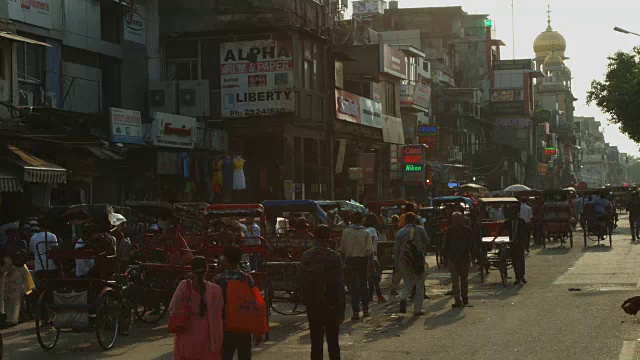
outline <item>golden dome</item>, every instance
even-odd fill
[[[558,32],[553,30],[550,24],[551,22],[549,15],[548,22],[548,26],[546,30],[538,35],[534,41],[533,46],[534,51],[537,57],[545,57],[549,55],[554,49],[560,57],[564,57],[564,55],[566,48],[566,41],[564,37]]]
[[[549,67],[562,67],[564,64],[562,57],[557,53],[553,49],[552,52],[545,58],[544,63],[544,67],[545,69]]]

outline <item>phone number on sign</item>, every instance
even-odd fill
[[[233,117],[250,116],[258,116],[273,115],[287,111],[283,108],[267,108],[265,109],[248,109],[237,111],[239,110],[232,110],[228,113]]]

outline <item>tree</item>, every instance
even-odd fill
[[[595,103],[603,112],[609,115],[609,122],[620,125],[620,130],[636,142],[640,142],[640,47],[636,47],[629,53],[619,51],[608,58],[609,62],[604,81],[592,81],[591,88],[587,93],[587,104]]]

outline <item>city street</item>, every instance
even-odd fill
[[[573,249],[559,248],[557,243],[550,243],[546,250],[535,246],[527,258],[527,285],[519,287],[500,285],[498,271],[492,271],[485,283],[480,284],[476,269],[472,271],[470,302],[473,306],[462,310],[451,308],[452,298],[443,294],[448,290],[448,275],[442,270],[433,270],[435,263],[433,257],[427,258],[433,272],[428,277],[427,289],[431,298],[425,302],[427,315],[417,318],[397,314],[397,298],[381,305],[374,305],[371,318],[359,322],[345,321],[341,337],[343,359],[595,359],[637,359],[640,354],[640,322],[622,311],[620,305],[628,297],[640,294],[640,265],[640,246],[630,242],[627,217],[623,216],[613,238],[613,247],[590,245],[583,249],[582,231],[577,232]],[[57,347],[49,353],[42,352],[37,342],[33,322],[3,332],[6,359],[172,359],[172,339],[167,333],[165,324],[154,327],[137,323],[131,336],[119,338],[114,350],[100,353],[94,335],[63,333]],[[304,316],[292,317],[273,316],[271,340],[256,350],[256,359],[308,359],[309,343]]]

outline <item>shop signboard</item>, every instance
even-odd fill
[[[372,99],[376,102],[377,102],[381,103],[384,97],[385,91],[385,87],[384,83],[374,82],[373,81],[371,87]]]
[[[385,124],[382,112],[382,105],[379,103],[374,101],[342,90],[336,89],[335,95],[336,107],[336,116],[338,119],[382,129]]]
[[[133,6],[128,6],[124,12],[124,19],[123,23],[124,29],[124,39],[128,41],[134,42],[142,45],[146,45],[146,12],[144,6],[132,1]]]
[[[557,155],[557,148],[553,147],[546,147],[544,150],[544,155],[552,156]]]
[[[426,108],[430,107],[431,94],[431,90],[430,86],[419,83],[413,84],[408,84],[404,83],[406,84],[401,84],[400,93],[400,99],[401,105],[414,105]]]
[[[144,135],[142,129],[141,113],[139,111],[115,108],[111,107],[110,111],[111,137],[111,141],[115,143],[143,144],[144,140]]]
[[[407,145],[404,149],[404,154],[403,158],[404,162],[404,173],[405,182],[424,182],[426,173],[425,159],[426,149],[424,145]]]
[[[437,136],[439,132],[439,128],[438,125],[430,124],[423,124],[418,126],[417,132],[419,137],[432,137]]]
[[[193,150],[196,136],[196,118],[164,113],[154,113],[153,116],[154,120],[153,129],[153,139],[154,145],[179,148],[189,148]]]
[[[385,44],[381,44],[380,49],[380,72],[385,73],[396,76],[402,79],[406,79],[407,77],[406,59],[404,54],[402,51]]]
[[[51,29],[52,27],[52,21],[50,5],[53,1],[54,5],[60,1],[56,0],[8,0],[8,17],[13,20],[41,27]]]
[[[534,69],[533,63],[533,59],[515,59],[513,60],[501,60],[496,62],[493,66],[493,70],[519,70]]]
[[[220,56],[221,66],[221,88],[222,116],[226,118],[237,118],[259,116],[271,116],[283,113],[290,113],[295,110],[294,89],[294,64],[291,41],[270,39],[239,42],[232,42],[222,43]]]
[[[523,100],[522,93],[522,89],[495,89],[491,91],[491,102],[501,102],[518,101]]]

